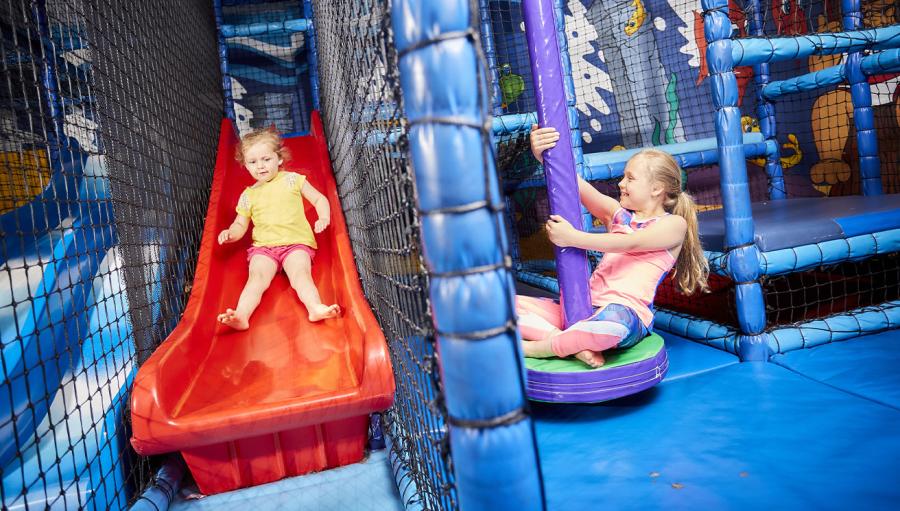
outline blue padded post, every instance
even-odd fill
[[[850,86],[851,98],[854,110],[853,116],[857,134],[858,154],[860,161],[860,177],[863,195],[880,195],[882,191],[880,171],[880,159],[878,153],[877,135],[875,128],[874,114],[871,103],[871,92],[867,78],[861,69],[860,62],[862,55],[860,51],[853,51],[848,54],[845,66],[845,73]],[[862,17],[860,0],[842,0],[842,13],[843,28],[848,31],[856,30],[862,27]]]
[[[503,208],[491,139],[489,76],[477,28],[478,14],[467,0],[394,0],[392,8],[394,43],[398,53],[400,82],[408,125],[409,156],[414,172],[417,206],[421,224],[422,253],[429,277],[429,291],[453,463],[460,508],[468,511],[541,510],[545,509],[543,486],[532,419],[525,393],[525,371],[514,311],[514,282],[508,251]]]
[[[496,56],[496,48],[494,43],[490,12],[490,6],[488,0],[479,0],[479,6],[481,37],[485,55],[490,73],[490,80],[492,88],[492,111],[494,116],[499,116],[503,114],[502,101],[502,96],[500,88],[500,80],[499,67]]]
[[[290,19],[282,21],[232,25],[228,24],[219,27],[224,37],[248,37],[258,35],[264,35],[303,32],[307,31],[309,26],[309,21],[306,19]]]
[[[222,4],[220,0],[214,0],[213,4],[214,10],[215,21],[217,29],[217,36],[220,66],[222,77],[222,85],[225,116],[233,121],[236,121],[228,62],[228,47],[222,30],[223,24]]]
[[[739,341],[739,354],[742,360],[767,360],[770,354],[765,332],[765,309],[761,286],[758,281],[759,253],[754,241],[754,231],[740,118],[742,114],[737,106],[738,91],[732,56],[731,22],[728,16],[728,0],[702,0],[705,36],[707,41],[707,61],[709,65],[710,85],[715,112],[715,123],[719,157],[721,191],[723,202],[725,226],[725,244],[727,248],[729,274],[735,283],[737,313],[742,332]]]
[[[761,63],[754,66],[754,80],[757,85],[756,91],[757,101],[757,113],[760,130],[766,140],[774,142],[776,150],[774,154],[767,154],[765,169],[768,179],[768,194],[770,199],[774,200],[787,198],[780,158],[780,150],[776,135],[776,121],[774,104],[765,97],[762,92],[770,80],[768,63]],[[749,27],[750,33],[755,36],[764,36],[764,22],[763,15],[759,0],[751,0],[747,8],[750,14]]]
[[[309,74],[311,90],[311,95],[313,107],[316,111],[320,109],[318,68],[317,37],[314,20],[314,13],[311,0],[304,0],[303,4],[304,12],[304,16],[309,22],[306,34],[306,43],[308,55]]]

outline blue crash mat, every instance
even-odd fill
[[[900,410],[900,331],[893,330],[845,341],[823,345],[814,348],[797,350],[774,356],[772,361],[807,377],[842,390]]]
[[[755,231],[755,241],[760,250],[766,252],[786,248],[790,248],[892,229],[900,228],[900,193],[876,196],[856,196],[790,199],[752,203],[752,208]],[[700,212],[700,234],[704,249],[721,252],[724,241],[724,230],[723,209]]]
[[[691,341],[685,339],[677,335],[656,330],[655,332],[663,337],[668,354],[669,364],[668,372],[662,384],[674,381],[686,377],[734,364],[738,364],[739,360],[735,355]]]
[[[743,363],[712,370],[660,385],[637,395],[597,405],[532,404],[549,510],[614,509],[618,510],[775,509],[889,509],[900,499],[896,459],[900,459],[900,411],[865,400],[808,379],[772,363]]]

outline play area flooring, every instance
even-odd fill
[[[643,393],[606,403],[591,405],[533,404],[533,409],[548,509],[561,511],[599,509],[631,510],[762,509],[891,509],[900,498],[900,405],[900,373],[894,370],[900,360],[900,332],[892,331],[778,356],[770,363],[739,363],[735,356],[664,333],[670,358],[670,371],[663,383]],[[180,500],[171,508],[176,511],[221,510],[404,510],[385,451],[377,451],[357,465],[191,501]]]

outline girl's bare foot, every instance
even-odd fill
[[[523,339],[522,345],[524,357],[533,358],[544,358],[555,357],[551,347],[551,342],[548,338],[540,341],[531,341]]]
[[[323,320],[337,317],[340,313],[340,306],[336,304],[328,305],[320,304],[313,307],[309,312],[308,318],[310,322],[317,322]]]
[[[605,360],[601,352],[597,352],[588,350],[583,350],[574,356],[589,366],[593,368],[599,368],[605,364]]]
[[[241,316],[236,310],[228,308],[224,313],[218,315],[217,320],[221,323],[234,329],[239,330],[245,330],[249,328],[249,323],[248,318]]]

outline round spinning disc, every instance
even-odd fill
[[[606,363],[599,368],[591,368],[575,358],[562,359],[558,358],[536,359],[526,357],[527,379],[527,393],[529,398],[537,401],[571,403],[601,402],[629,395],[646,389],[660,382],[666,374],[668,367],[668,359],[663,340],[658,334],[651,334],[633,347],[622,350],[612,350],[604,352]]]

